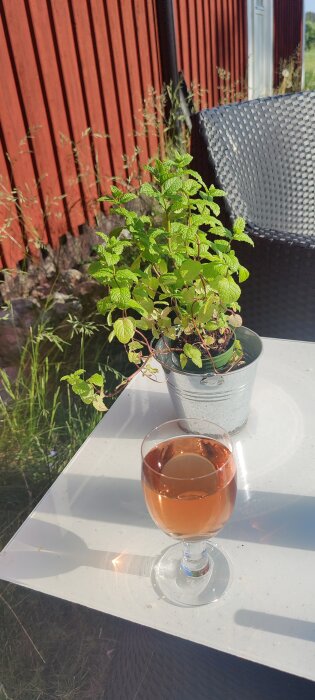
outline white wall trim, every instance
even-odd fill
[[[301,58],[302,65],[301,66],[301,90],[304,90],[305,86],[305,31],[306,27],[305,6],[305,0],[302,0],[302,19],[303,23],[302,34]]]
[[[252,0],[247,0],[247,25],[248,47],[248,55],[247,59],[248,63],[248,99],[251,100],[253,96],[253,16],[252,18],[253,10],[253,4]]]
[[[257,14],[262,14],[264,21],[269,23],[265,27],[264,36],[265,46],[264,44],[265,59],[269,59],[265,76],[265,83],[263,86],[263,92],[271,95],[273,92],[273,72],[274,68],[273,64],[274,50],[274,0],[263,0],[264,7],[261,8],[262,12],[259,11],[259,0],[247,0],[247,24],[248,46],[248,99],[253,99],[260,93],[257,84],[257,65],[255,71],[255,49],[257,50],[255,43],[255,30]],[[270,40],[267,42],[266,37]]]

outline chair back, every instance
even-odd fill
[[[193,116],[192,147],[193,167],[202,172],[208,181],[213,180],[227,192],[227,208],[232,219],[241,214],[250,226],[304,236],[315,236],[315,92],[304,92],[255,100],[204,110]]]

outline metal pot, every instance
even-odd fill
[[[246,327],[240,327],[235,331],[236,338],[240,340],[244,351],[245,365],[223,373],[206,373],[202,375],[200,373],[182,370],[174,364],[171,352],[167,352],[167,346],[162,338],[156,343],[156,358],[162,366],[167,380],[168,388],[177,416],[188,418],[206,418],[216,423],[231,433],[238,432],[245,424],[248,418],[251,394],[256,372],[257,363],[262,351],[262,341],[258,335]]]

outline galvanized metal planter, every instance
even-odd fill
[[[246,327],[242,327],[236,330],[236,337],[241,341],[244,351],[246,364],[238,368],[225,373],[215,373],[205,374],[187,372],[180,369],[173,362],[171,352],[166,352],[164,340],[160,339],[156,346],[156,357],[164,369],[170,395],[178,417],[197,418],[206,418],[218,424],[231,433],[238,432],[247,421],[249,412],[251,394],[256,372],[257,363],[262,351],[262,341],[258,335]]]

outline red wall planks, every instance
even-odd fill
[[[188,87],[192,84],[200,86],[200,94],[196,101],[196,108],[212,107],[222,102],[234,98],[239,91],[240,84],[245,84],[246,78],[247,35],[246,31],[247,21],[247,8],[245,0],[174,0],[174,7],[178,60],[179,68],[183,70],[184,76]]]
[[[274,0],[274,84],[277,88],[282,79],[279,73],[280,62],[284,59],[288,59],[295,53],[298,46],[302,49],[303,26],[303,0],[287,0],[284,3],[283,0]],[[285,27],[285,31],[282,31],[283,27]]]
[[[49,130],[47,114],[42,96],[41,86],[27,13],[27,3],[19,3],[19,12],[16,12],[15,4],[8,0],[4,0],[4,15],[8,29],[8,37],[11,44],[11,51],[18,76],[19,88],[19,99],[23,116],[25,132],[31,134],[30,143],[32,154],[32,163],[37,187],[39,202],[42,214],[45,218],[47,236],[50,243],[56,244],[61,234],[59,223],[64,210],[60,185],[51,139],[39,137],[40,130],[46,135]],[[32,147],[36,137],[36,149]],[[37,233],[41,237],[41,230]],[[38,95],[39,99],[33,98]]]
[[[39,254],[38,243],[57,245],[60,237],[68,230],[77,235],[79,224],[93,220],[97,198],[101,192],[108,191],[113,178],[132,177],[138,167],[161,151],[163,126],[157,97],[162,89],[155,0],[14,0],[0,0],[2,10],[0,24],[1,79],[0,84],[0,103],[2,130],[0,150],[0,265],[14,267],[29,250],[34,257]],[[230,98],[237,98],[241,83],[245,83],[247,64],[247,4],[245,0],[173,0],[179,71],[183,71],[186,83],[201,87],[201,94],[196,100],[196,108],[211,107]],[[275,67],[281,58],[293,52],[301,35],[302,0],[275,0]],[[147,100],[149,120],[155,122],[156,127],[145,124],[141,113],[143,99]],[[17,189],[16,203],[2,193]],[[218,77],[218,68],[222,68],[225,76]],[[285,24],[286,32],[280,30]]]

